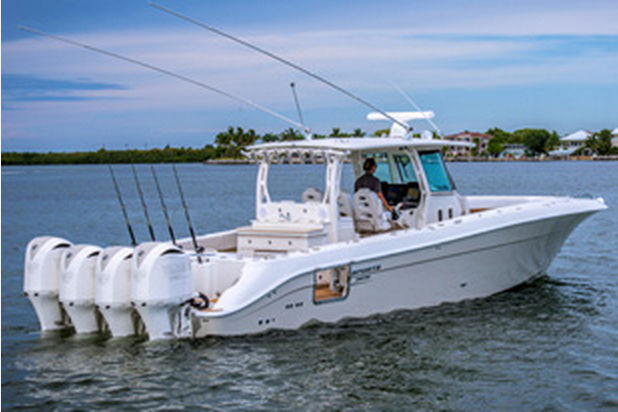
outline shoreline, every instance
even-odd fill
[[[518,159],[510,158],[498,158],[476,157],[467,157],[449,158],[445,157],[445,161],[454,163],[461,162],[465,163],[470,162],[494,162],[498,163],[507,162],[536,162],[559,161],[618,161],[618,155],[609,155],[605,156],[573,156],[566,158],[554,158],[550,157],[540,158],[522,158]],[[203,163],[209,165],[244,165],[255,164],[255,161],[247,159],[211,159],[203,162]],[[284,162],[281,164],[304,164],[299,162]],[[313,164],[311,163],[303,163],[306,164]],[[318,162],[314,162],[316,165]]]
[[[499,158],[479,157],[444,157],[445,162],[452,163],[489,162],[491,163],[516,162],[537,162],[560,161],[618,161],[618,155],[606,155],[604,156],[573,156],[566,158],[545,157],[541,158]],[[205,165],[252,165],[256,163],[254,160],[246,159],[221,158],[219,159],[179,161],[160,161],[155,163],[169,164],[174,163],[201,163]],[[8,164],[2,161],[2,166],[32,166],[55,165],[74,165],[97,164],[153,164],[153,162],[145,162],[141,161],[129,162],[125,161],[116,162],[52,162],[48,163],[42,162],[33,163],[9,162]],[[279,164],[322,164],[322,162],[306,162],[295,161],[291,162],[282,162]]]

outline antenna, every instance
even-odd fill
[[[299,117],[301,123],[304,123],[300,106],[299,102],[295,88],[295,84],[296,83],[292,82],[290,84],[295,102]]]
[[[202,260],[200,256],[200,252],[202,251],[197,242],[196,237],[190,218],[187,205],[185,200],[184,195],[180,181],[175,164],[172,164],[173,171],[184,210],[189,229],[193,244],[197,257],[199,263],[202,263]]]
[[[422,113],[422,110],[420,108],[408,94],[402,89],[397,85],[391,82],[390,82],[393,87],[411,104],[413,105],[413,106],[417,111]],[[441,131],[435,123],[429,117],[425,116],[424,118],[434,129],[438,134],[438,135],[442,135]]]
[[[170,236],[173,244],[176,245],[176,240],[174,234],[173,228],[172,227],[164,200],[162,193],[156,173],[154,167],[151,165],[150,167],[161,204],[164,215]]]
[[[139,181],[136,170],[135,166],[131,163],[131,168],[137,189],[148,227],[150,236],[152,241],[156,241],[154,231],[152,226],[150,220],[147,207]]]
[[[121,208],[125,221],[131,240],[133,247],[137,246],[136,239],[126,211],[125,205],[123,201],[115,175],[112,168],[110,164],[108,164],[108,168],[110,172],[114,185],[118,200],[120,204]]]
[[[18,26],[19,29],[45,37],[47,37],[69,44],[112,57],[167,75],[175,78],[211,91],[239,102],[243,103],[304,130],[308,134],[311,130],[306,126],[270,109],[246,99],[221,90],[207,84],[150,64],[112,52],[62,37],[44,32],[31,28],[23,26]]]
[[[274,59],[299,71],[327,85],[370,108],[380,113],[392,121],[398,124],[407,131],[411,130],[410,126],[400,121],[368,102],[326,79],[292,62],[241,39],[226,33],[218,29],[177,12],[152,2],[151,1],[150,6],[172,15],[224,37]]]

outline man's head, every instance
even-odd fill
[[[363,166],[363,170],[367,173],[373,174],[375,171],[377,167],[375,160],[372,158],[367,158],[364,163]]]

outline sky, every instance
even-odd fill
[[[421,109],[435,111],[434,121],[443,134],[497,127],[510,131],[526,127],[546,128],[562,135],[581,129],[594,130],[618,128],[618,1],[553,0],[487,1],[279,1],[158,0],[160,4],[249,41],[317,73],[385,111],[409,111],[414,109],[398,89],[410,95]],[[367,121],[368,108],[321,83],[274,60],[158,10],[141,0],[86,1],[82,0],[6,0],[1,3],[2,151],[62,151],[161,147],[165,145],[200,147],[213,142],[216,134],[231,126],[255,129],[258,133],[281,132],[291,125],[244,104],[160,73],[17,29],[20,24],[137,59],[253,101],[296,121],[298,117],[289,83],[295,82],[305,124],[317,133],[328,133],[334,126],[346,131],[358,128],[370,132],[391,126],[385,121]],[[421,120],[411,123],[416,131],[432,128]]]

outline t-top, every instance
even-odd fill
[[[382,192],[380,180],[371,174],[366,173],[360,177],[356,180],[354,188],[355,192],[361,189],[365,188],[369,189],[377,194]]]

